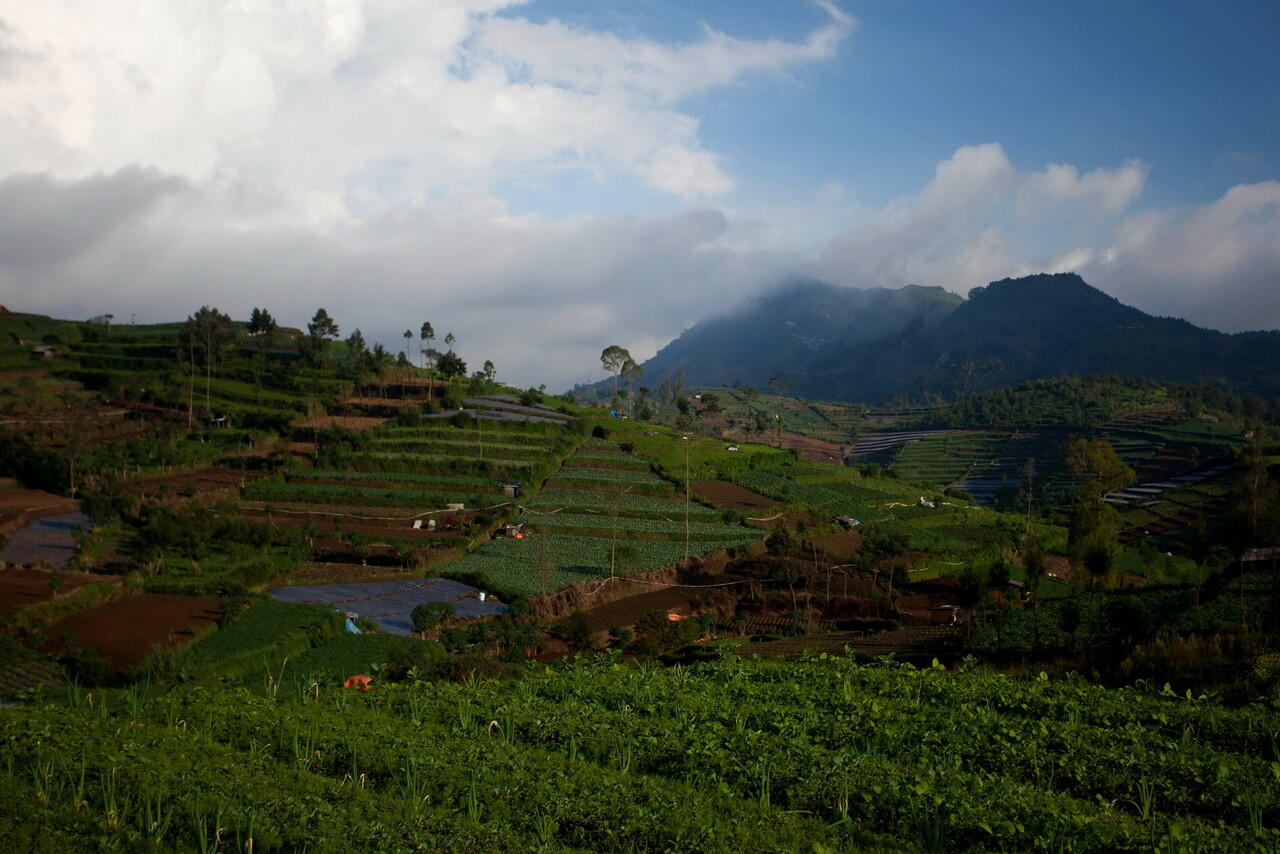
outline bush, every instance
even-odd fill
[[[431,602],[417,605],[411,613],[411,619],[416,630],[424,633],[434,629],[456,615],[456,610],[451,603],[443,602]]]

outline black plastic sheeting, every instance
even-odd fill
[[[272,597],[283,602],[332,605],[342,612],[371,620],[387,633],[408,636],[414,631],[410,614],[417,605],[434,602],[453,603],[457,617],[477,618],[506,613],[508,606],[495,600],[479,601],[477,589],[453,580],[428,578],[402,581],[283,587],[269,591]]]

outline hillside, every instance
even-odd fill
[[[696,324],[643,365],[645,385],[653,387],[682,372],[686,388],[733,385],[764,387],[772,377],[781,377],[802,397],[879,404],[896,397],[917,401],[937,401],[1034,379],[1067,375],[1106,374],[1208,384],[1237,392],[1273,396],[1280,394],[1280,332],[1223,333],[1194,326],[1185,320],[1155,317],[1119,302],[1072,274],[1043,274],[995,282],[972,291],[966,300],[937,288],[910,286],[897,290],[844,288],[811,280],[788,284],[737,313]]]
[[[654,386],[684,371],[686,384],[705,386],[738,384],[763,388],[774,375],[789,378],[805,374],[816,358],[833,349],[854,347],[902,333],[913,325],[931,326],[963,302],[959,297],[940,288],[909,286],[898,290],[845,288],[809,278],[793,281],[756,300],[738,313],[697,323],[644,364],[645,385]]]

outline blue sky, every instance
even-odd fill
[[[1231,185],[1280,175],[1280,4],[1273,2],[1012,2],[967,3],[875,0],[842,4],[859,22],[835,58],[774,74],[766,72],[683,103],[700,121],[700,136],[743,181],[731,202],[766,205],[837,181],[874,206],[914,190],[929,177],[935,164],[962,145],[999,140],[1020,168],[1067,161],[1087,170],[1139,157],[1153,166],[1143,199],[1160,206],[1207,202]],[[803,0],[709,2],[539,0],[503,13],[543,21],[556,19],[582,27],[677,43],[698,39],[704,24],[740,38],[799,38],[824,20],[822,10]],[[520,210],[579,211],[672,208],[678,201],[633,187],[577,177],[538,192],[509,194]]]
[[[996,278],[1070,269],[1127,304],[1226,331],[1280,327],[1280,4],[1273,2],[924,2],[920,0],[627,0],[435,0],[419,3],[337,0],[252,4],[198,0],[119,0],[86,13],[77,0],[0,3],[0,303],[63,316],[136,315],[140,321],[174,319],[208,303],[241,317],[260,305],[296,327],[323,305],[343,328],[398,350],[405,324],[455,332],[464,359],[496,361],[501,379],[556,387],[599,377],[599,350],[618,343],[644,359],[699,319],[735,308],[784,279],[806,274],[856,288],[936,283],[961,294]]]

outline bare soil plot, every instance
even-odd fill
[[[762,444],[783,449],[796,449],[803,460],[840,464],[851,449],[851,445],[832,442],[784,430],[779,437],[778,432],[750,433],[740,429],[724,430],[722,434],[726,440]]]
[[[59,573],[60,584],[56,593],[50,587],[52,572],[27,568],[16,568],[0,571],[0,616],[8,616],[30,607],[67,594],[90,583],[118,583],[119,577],[86,573],[66,572]]]
[[[136,482],[128,486],[128,491],[134,494],[149,497],[182,496],[195,496],[215,492],[237,489],[241,486],[259,478],[266,476],[267,472],[234,469],[223,467],[212,467],[197,471],[154,478]]]
[[[271,583],[281,586],[299,586],[317,584],[355,583],[398,580],[422,577],[422,569],[382,566],[372,566],[349,562],[317,562],[308,563],[297,571],[275,577]]]
[[[712,590],[700,591],[684,587],[665,587],[621,599],[581,612],[582,617],[592,632],[605,631],[613,627],[626,628],[634,626],[641,618],[655,610],[688,616],[709,609]]]
[[[7,534],[25,525],[32,520],[44,516],[59,515],[76,512],[79,508],[79,502],[74,499],[56,495],[39,490],[16,487],[10,479],[5,479],[6,483],[0,483],[0,534]]]
[[[717,480],[692,483],[690,489],[694,495],[720,508],[742,511],[754,511],[774,507],[779,502],[744,487],[730,482]]]
[[[114,666],[125,672],[143,662],[154,649],[180,645],[190,640],[195,634],[216,624],[221,611],[222,600],[217,597],[164,594],[137,594],[122,597],[99,607],[71,615],[50,627],[46,634],[52,639],[46,647],[47,651],[55,652],[65,650],[64,636],[70,636],[73,646],[95,650]]]

